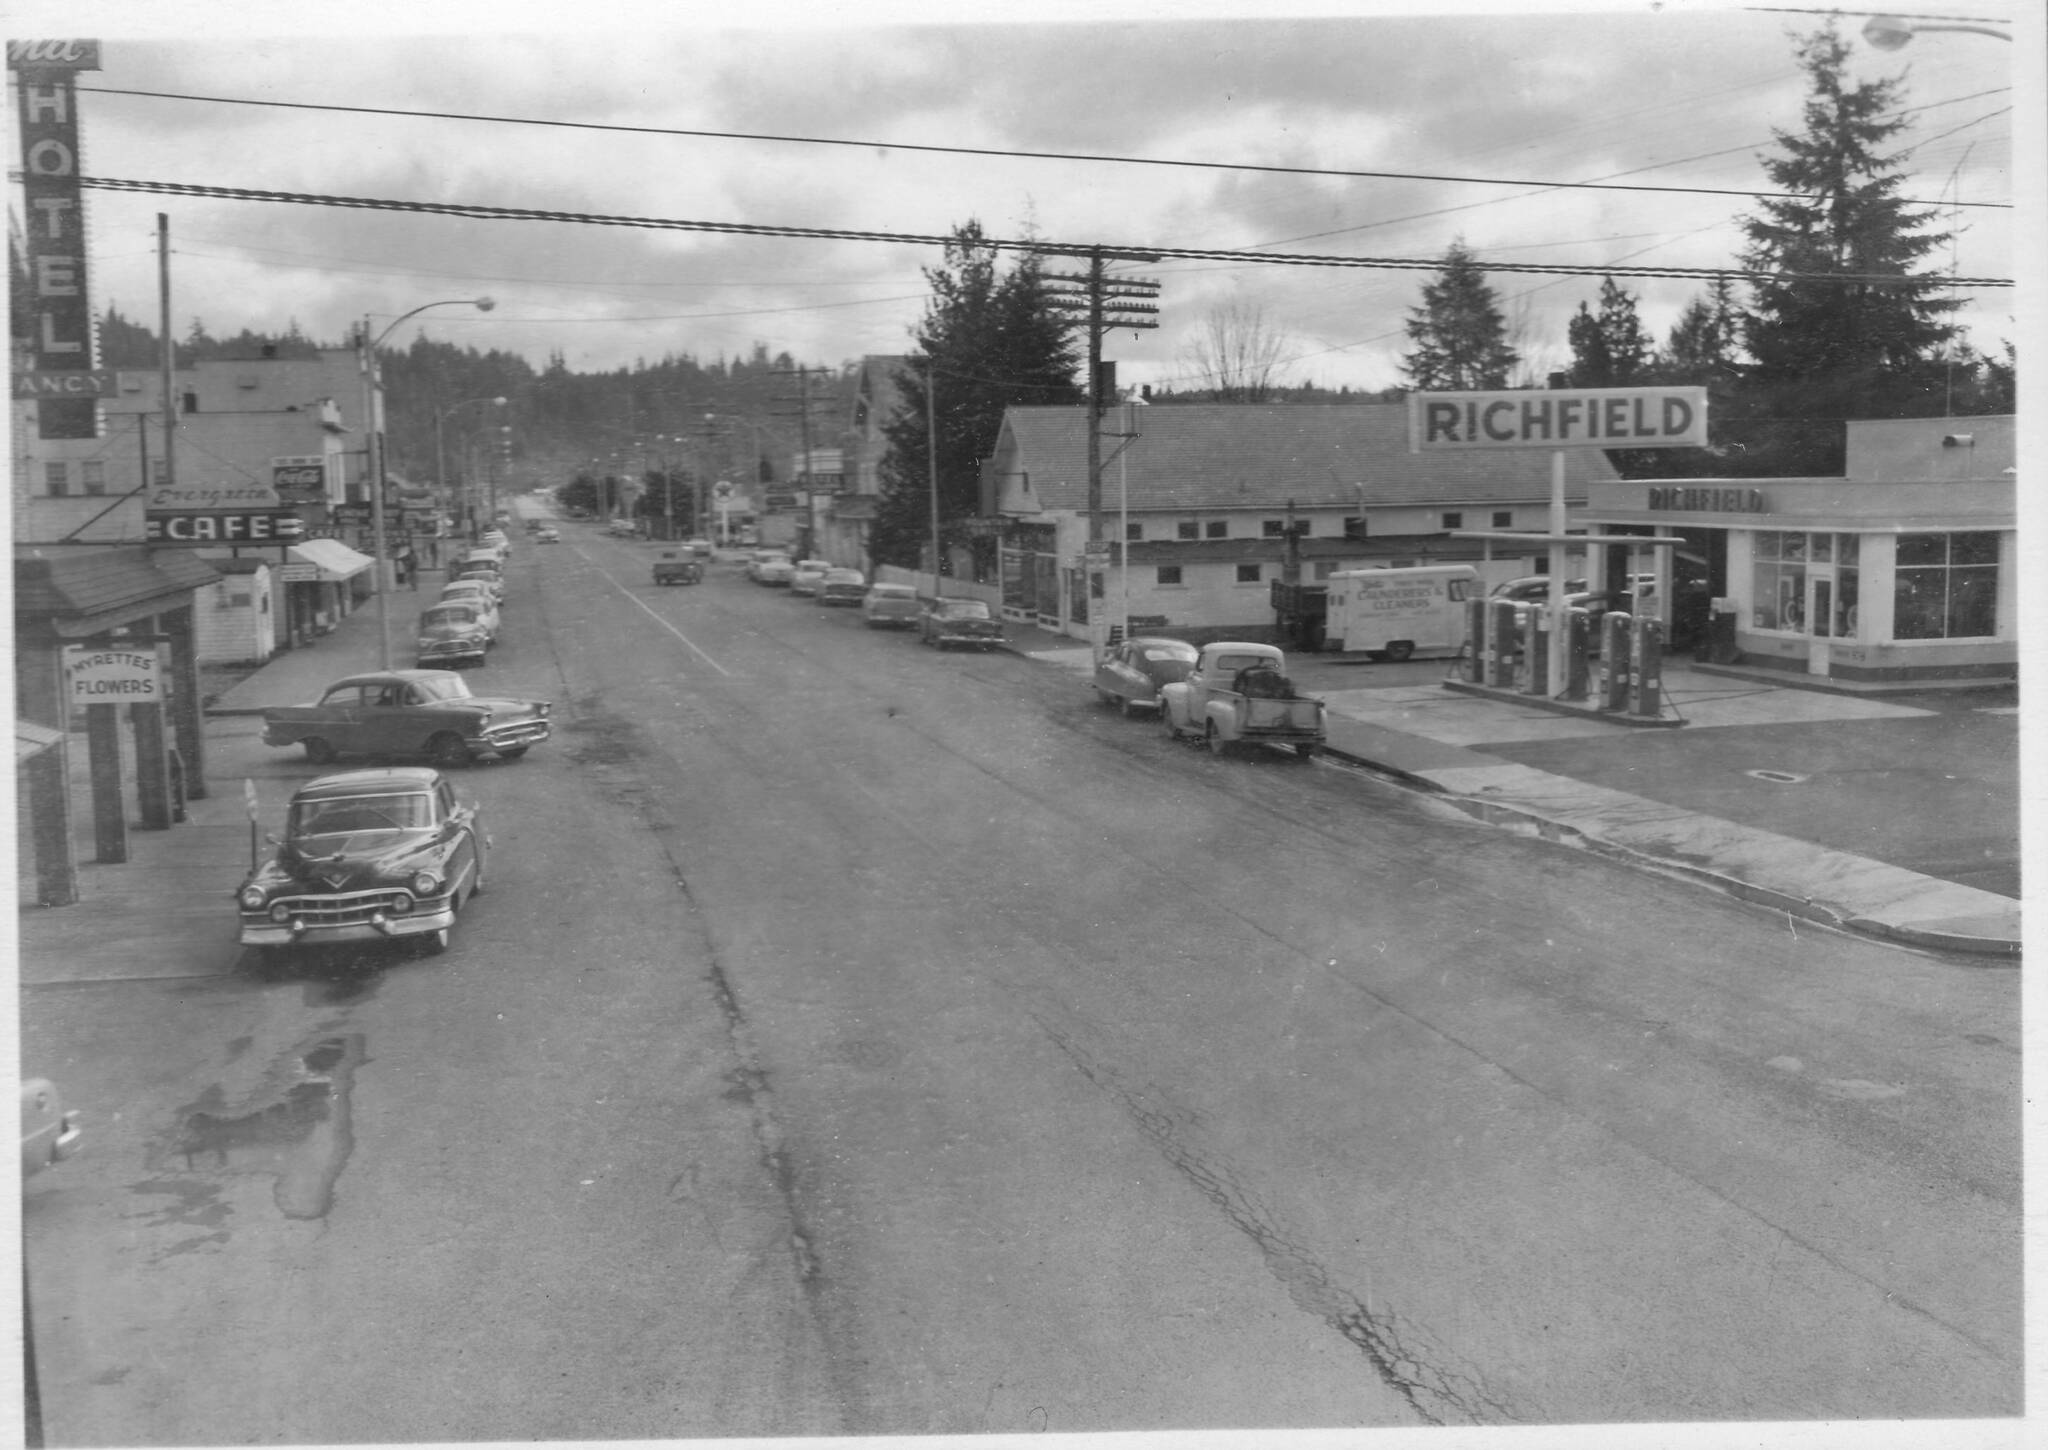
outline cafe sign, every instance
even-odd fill
[[[145,511],[145,541],[154,544],[193,545],[294,543],[305,537],[305,525],[298,515],[288,510],[221,510]]]
[[[1424,392],[1408,396],[1411,452],[1520,449],[1704,447],[1707,442],[1707,393],[1703,386],[1600,389],[1505,390],[1494,392]]]

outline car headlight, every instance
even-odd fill
[[[245,910],[258,911],[262,909],[266,899],[264,890],[251,884],[241,889],[238,897],[240,906]]]
[[[441,878],[433,872],[424,870],[414,874],[410,883],[411,889],[416,896],[423,897],[432,896],[440,890]]]
[[[272,906],[269,913],[272,920],[281,923],[289,920],[290,912],[285,902],[278,902]]]

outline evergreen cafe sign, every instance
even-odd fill
[[[1411,452],[1494,449],[1704,447],[1707,441],[1707,398],[1704,386],[1415,393],[1408,398]]]
[[[152,490],[145,505],[145,538],[148,543],[181,545],[290,543],[304,538],[304,523],[297,513],[284,504],[274,486],[258,483],[202,482],[188,485],[158,486]]]

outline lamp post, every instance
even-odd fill
[[[430,308],[448,305],[470,305],[488,313],[496,304],[489,296],[472,299],[449,299],[423,304],[399,316],[372,340],[368,314],[358,335],[359,365],[362,379],[365,435],[365,475],[371,493],[376,607],[378,615],[381,668],[388,670],[393,666],[389,624],[384,468],[378,400],[379,385],[374,362],[375,349],[403,323]]]
[[[437,410],[434,417],[436,457],[436,477],[437,485],[445,497],[452,497],[448,492],[443,425],[446,417],[465,407],[486,403],[502,407],[509,401],[505,396],[468,399]],[[462,508],[465,522],[474,536],[477,502],[470,497],[470,490],[465,487]]]
[[[1880,50],[1895,51],[1904,47],[1918,32],[1949,31],[1981,34],[2009,41],[2013,39],[2009,33],[1979,24],[1934,22],[1883,15],[1877,15],[1868,20],[1861,33],[1866,42]]]

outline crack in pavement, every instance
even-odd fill
[[[1383,1305],[1373,1306],[1334,1281],[1308,1247],[1290,1235],[1271,1206],[1243,1182],[1226,1157],[1212,1150],[1199,1151],[1187,1141],[1201,1115],[1169,1099],[1157,1087],[1133,1088],[1060,1027],[1036,1011],[1033,1018],[1090,1083],[1117,1100],[1166,1161],[1259,1247],[1269,1270],[1299,1307],[1327,1323],[1360,1351],[1379,1377],[1430,1425],[1499,1423],[1517,1418],[1485,1389],[1476,1376],[1439,1367],[1423,1356],[1415,1341],[1429,1337],[1427,1331]]]

